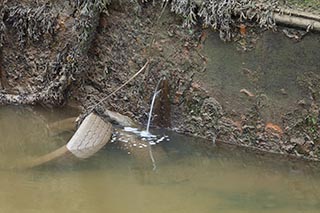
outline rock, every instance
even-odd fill
[[[304,100],[299,100],[298,103],[298,105],[303,106],[307,105],[306,104],[306,101]]]
[[[289,145],[283,145],[282,147],[286,152],[291,153],[292,151],[295,147],[296,146],[291,144]]]
[[[290,141],[291,143],[301,145],[305,144],[305,140],[303,138],[299,137],[300,138],[291,138]]]
[[[282,95],[288,95],[287,91],[283,88],[281,89],[280,90],[280,91]]]

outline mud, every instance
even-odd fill
[[[131,81],[121,91],[114,94],[101,105],[100,109],[109,109],[128,116],[140,124],[145,124],[152,95],[159,79],[164,77],[168,80],[163,86],[163,92],[160,104],[157,104],[154,126],[169,127],[178,132],[208,139],[210,143],[228,143],[260,149],[266,151],[287,154],[317,160],[320,156],[320,149],[318,121],[319,114],[317,98],[319,91],[317,78],[313,77],[301,79],[301,84],[308,84],[313,98],[290,110],[285,117],[282,125],[268,124],[260,112],[259,101],[251,101],[240,117],[236,108],[234,112],[225,107],[223,102],[199,82],[194,77],[205,73],[208,63],[206,54],[202,48],[207,37],[207,31],[198,26],[189,29],[182,27],[184,20],[170,12],[169,7],[161,13],[161,7],[150,4],[141,4],[124,1],[111,3],[108,7],[108,13],[104,13],[105,8],[95,2],[91,5],[85,1],[78,3],[71,1],[55,1],[49,4],[44,4],[45,1],[6,1],[5,7],[0,5],[0,15],[4,13],[6,30],[0,37],[5,36],[0,56],[1,85],[0,104],[37,104],[53,107],[61,107],[71,103],[81,107],[83,113],[121,86],[141,68],[149,60],[147,69]],[[43,17],[46,13],[51,14],[39,24],[16,25],[11,21],[27,16],[36,16]],[[30,26],[36,27],[41,34],[31,34]],[[48,23],[53,27],[54,31],[46,31]],[[16,8],[34,8],[28,12]],[[163,110],[167,111],[164,121],[159,118],[164,116]],[[258,37],[259,31],[253,31],[257,34],[254,38]],[[91,16],[98,13],[97,17]],[[100,11],[95,13],[89,11]]]

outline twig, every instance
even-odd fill
[[[159,16],[158,17],[156,21],[154,26],[157,26],[155,27],[159,26],[159,24],[160,20],[164,13],[169,1],[166,1],[165,4],[162,9]],[[151,41],[149,45],[149,53],[155,40],[155,36],[156,32],[155,30],[152,34]]]
[[[137,72],[128,80],[123,84],[120,86],[110,94],[104,98],[99,101],[99,102],[94,105],[88,108],[94,108],[98,106],[113,95],[120,90],[135,78],[141,73],[143,72],[149,63],[150,62],[149,59],[147,61],[141,69]]]

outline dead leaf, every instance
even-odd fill
[[[240,24],[239,29],[240,27],[240,34],[243,36],[247,35],[246,34],[246,30],[247,32],[246,27],[244,24]]]
[[[283,131],[281,127],[275,124],[271,123],[267,123],[265,127],[265,130],[268,131],[269,131],[277,133],[281,135],[283,134]]]

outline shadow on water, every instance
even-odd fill
[[[251,106],[254,100],[240,93],[240,89],[246,89],[257,96],[261,96],[265,106],[262,112],[264,118],[277,121],[280,115],[297,106],[298,101],[302,100],[309,101],[310,94],[306,87],[300,85],[298,81],[308,73],[312,73],[320,74],[320,65],[319,54],[320,44],[319,35],[311,35],[307,36],[300,42],[295,42],[278,33],[268,32],[264,33],[258,41],[254,50],[247,52],[242,52],[237,50],[237,44],[233,43],[226,44],[220,40],[216,34],[211,34],[204,44],[204,51],[208,59],[207,71],[197,77],[205,82],[207,88],[224,106],[228,110],[234,110],[241,113]]]

